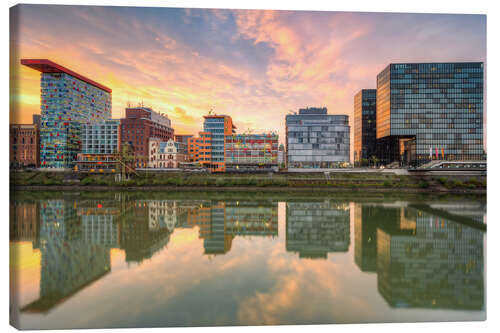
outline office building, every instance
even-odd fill
[[[167,141],[174,138],[174,131],[171,125],[170,119],[165,115],[159,113],[148,107],[139,106],[135,107],[126,108],[126,117],[121,120],[121,133],[122,141],[130,144],[134,152],[136,167],[147,167],[149,159],[149,142],[150,138],[157,138],[163,141]]]
[[[350,161],[350,129],[348,115],[333,115],[327,114],[327,107],[323,108],[312,108],[300,109],[298,114],[290,114],[286,116],[286,163],[288,168],[330,168],[346,166]]]
[[[121,129],[120,120],[107,120],[102,122],[83,124],[81,126],[81,136],[82,140],[81,151],[78,155],[76,170],[83,172],[116,172],[119,168],[117,161],[121,146]]]
[[[420,165],[433,159],[446,160],[479,160],[484,158],[483,133],[483,62],[469,62],[467,63],[410,63],[390,64],[377,76],[376,119],[377,155],[383,163],[399,162],[403,164]]]
[[[191,134],[176,134],[175,136],[174,134],[174,139],[176,142],[180,142],[186,144],[187,147],[189,140],[189,139],[195,137]]]
[[[32,167],[40,167],[40,162],[39,158],[40,152],[39,148],[40,144],[39,130],[36,124],[11,124],[9,128],[10,131],[9,136],[10,141],[9,144],[9,160],[11,168]]]
[[[80,123],[93,123],[109,119],[111,115],[111,89],[104,86],[51,61],[44,59],[22,59],[21,64],[41,72],[41,115],[40,138],[40,162],[42,168],[50,168],[65,169],[74,167],[81,144]]]
[[[200,133],[200,137],[207,139],[209,146],[205,147],[205,159],[200,161],[204,166],[215,172],[225,172],[225,138],[235,133],[236,126],[234,125],[230,116],[224,115],[206,115],[204,118],[203,132]]]
[[[354,129],[354,163],[356,164],[360,163],[363,159],[369,159],[377,154],[376,153],[376,89],[361,89],[354,97],[354,119],[353,123]]]
[[[279,167],[284,167],[285,163],[285,149],[283,144],[280,144],[278,151],[278,163]]]
[[[225,161],[227,169],[251,169],[271,167],[278,167],[278,135],[274,133],[269,133],[267,134],[235,134],[226,136],[225,149]]]

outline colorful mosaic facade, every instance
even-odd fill
[[[24,60],[20,63],[42,72],[41,79],[41,100],[40,157],[42,168],[73,168],[81,145],[80,130],[81,123],[93,123],[111,119],[111,90],[97,83],[48,60]]]
[[[225,155],[225,161],[227,166],[242,166],[246,165],[257,166],[261,166],[278,165],[278,135],[273,133],[267,134],[241,134],[226,136]]]

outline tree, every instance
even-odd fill
[[[135,171],[135,157],[134,153],[133,148],[130,144],[126,143],[122,143],[121,148],[117,155],[117,164],[120,169],[121,179],[127,179],[131,173],[137,174]]]
[[[380,161],[376,156],[372,155],[370,159],[370,160],[373,164],[374,167],[378,166],[377,165]]]

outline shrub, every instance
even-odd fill
[[[139,186],[146,186],[151,184],[151,181],[146,177],[142,178],[137,179],[136,184]]]
[[[383,185],[383,186],[388,187],[392,186],[393,185],[391,181],[389,180],[384,180]]]
[[[437,180],[441,185],[446,186],[446,185],[448,181],[448,179],[444,177],[439,177]]]
[[[425,188],[424,189],[429,187],[429,183],[426,181],[420,181],[419,183],[419,187],[421,188]]]
[[[58,183],[55,180],[51,179],[44,179],[43,181],[43,185],[55,185]]]
[[[86,185],[91,185],[93,183],[93,179],[90,177],[89,176],[85,177],[85,178],[81,180],[80,184],[85,186]]]

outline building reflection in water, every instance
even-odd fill
[[[199,226],[199,236],[203,239],[204,245],[204,253],[210,255],[224,254],[230,251],[233,239],[237,236],[249,236],[276,237],[278,234],[278,202],[265,201],[233,201],[209,202],[211,201],[200,202],[198,206],[190,209],[187,216],[186,223],[189,226]]]
[[[120,217],[120,247],[125,253],[125,260],[128,262],[135,262],[140,263],[144,260],[149,259],[156,253],[165,247],[169,241],[172,230],[167,227],[165,223],[158,221],[163,220],[157,212],[163,209],[161,204],[157,201],[153,200],[149,201],[145,200],[134,201],[132,209],[128,212]]]
[[[237,236],[278,236],[277,204],[269,201],[251,202],[227,201],[223,202],[164,200],[126,200],[119,195],[117,197],[100,200],[63,200],[15,201],[11,203],[10,228],[10,241],[32,241],[34,249],[40,249],[41,261],[40,298],[22,307],[21,312],[35,312],[46,313],[84,288],[110,272],[110,248],[124,249],[126,262],[140,263],[144,260],[150,258],[168,244],[171,235],[176,228],[191,228],[198,225],[200,237],[204,242],[205,254],[221,254],[230,250],[232,239]]]
[[[33,248],[40,247],[41,259],[40,298],[23,307],[20,311],[27,312],[40,312],[45,313],[74,294],[110,271],[110,256],[109,249],[106,245],[91,243],[85,239],[81,220],[77,217],[76,203],[64,200],[42,200],[40,204],[40,228],[37,242]]]
[[[399,207],[387,207],[355,204],[355,262],[362,271],[376,272],[378,290],[391,307],[434,308],[480,310],[484,309],[484,282],[483,241],[484,233],[481,229],[468,226],[429,212],[404,204]],[[474,220],[479,221],[480,212],[473,214],[469,210],[469,215],[474,215]]]
[[[35,200],[23,201],[12,201],[11,199],[9,206],[9,221],[10,219],[9,228],[10,241],[37,241],[39,232],[40,218],[39,213],[40,215],[39,208],[40,206],[39,201]]]
[[[300,258],[327,258],[328,252],[344,252],[348,251],[350,240],[350,213],[348,203],[333,202],[327,201],[320,201],[316,202],[288,202],[286,206],[286,250],[292,252],[298,252]]]
[[[110,272],[110,248],[118,248],[124,250],[126,262],[141,263],[166,247],[175,229],[198,227],[205,254],[211,256],[230,252],[234,237],[278,237],[278,202],[271,200],[244,201],[176,200],[131,200],[118,194],[101,200],[12,200],[10,206],[10,241],[31,241],[34,249],[40,249],[41,259],[40,295],[38,299],[22,307],[21,311],[46,313],[78,292]],[[463,223],[456,223],[452,218],[459,214],[456,206],[439,203],[414,205],[402,202],[388,204],[354,204],[354,261],[361,271],[377,273],[378,291],[391,307],[443,308],[480,310],[484,308],[483,231]],[[286,203],[286,251],[297,253],[300,258],[327,258],[328,253],[349,251],[350,241],[350,214],[349,203],[327,201],[291,201]],[[469,206],[465,217],[476,222],[481,221],[481,206],[475,207]]]

